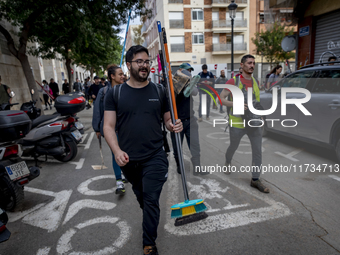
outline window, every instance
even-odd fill
[[[320,74],[318,78],[317,78],[314,86],[312,92],[317,93],[340,93],[340,70],[325,70],[320,73]]]
[[[169,12],[169,20],[183,20],[183,12]]]
[[[192,9],[192,19],[193,21],[197,21],[201,20],[202,21],[204,16],[203,13],[203,9]]]
[[[264,22],[264,13],[260,13],[259,16],[259,23],[263,24]]]
[[[204,44],[204,37],[203,33],[193,33],[192,38],[192,43],[195,44]]]
[[[212,12],[212,20],[214,21],[219,20],[219,12]]]
[[[244,42],[244,35],[242,34],[238,34],[240,35],[234,35],[234,44],[243,44]],[[230,43],[231,43],[231,36],[228,35],[227,38],[227,42]]]
[[[285,79],[284,80],[282,83],[282,87],[293,87],[302,88],[306,88],[308,83],[311,79],[314,73],[314,71],[303,71],[291,75]]]
[[[213,44],[219,44],[219,35],[213,35]]]
[[[185,40],[184,36],[171,36],[170,38],[171,52],[185,52]]]
[[[236,15],[235,20],[243,20],[243,14],[245,13],[241,12],[236,12]]]

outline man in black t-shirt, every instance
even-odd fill
[[[116,162],[121,168],[128,181],[132,184],[132,188],[143,211],[143,244],[144,254],[158,254],[155,241],[157,236],[157,230],[160,216],[159,199],[163,185],[167,179],[168,167],[167,155],[163,149],[163,138],[161,126],[162,117],[168,130],[172,132],[181,132],[183,129],[181,121],[177,120],[175,125],[172,124],[167,99],[165,93],[160,93],[155,84],[147,80],[150,70],[150,63],[148,51],[145,47],[138,45],[130,48],[126,54],[126,63],[131,75],[130,79],[117,87],[108,91],[105,97],[104,128],[104,135],[115,157]],[[118,133],[118,141],[115,132],[116,129]]]
[[[51,89],[53,94],[54,100],[55,102],[55,100],[59,95],[59,87],[57,83],[55,82],[53,78],[52,79],[51,77],[49,86]]]

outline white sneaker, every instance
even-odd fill
[[[128,181],[124,175],[122,171],[121,174],[121,175],[123,183],[128,183]]]
[[[125,188],[124,183],[120,180],[119,180],[116,182],[117,188],[115,192],[117,195],[124,195],[125,193]]]

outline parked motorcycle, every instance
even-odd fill
[[[6,225],[8,221],[8,217],[5,211],[0,208],[0,243],[6,241],[10,238],[11,233],[10,232],[7,228]]]
[[[16,143],[18,139],[23,137],[28,134],[31,127],[31,121],[28,116],[22,111],[1,111],[0,114],[0,186],[0,206],[2,209],[11,211],[20,205],[24,197],[24,186],[28,184],[32,180],[39,176],[41,170],[37,167],[28,167],[25,161],[21,158],[22,150],[21,145]]]
[[[34,157],[37,164],[37,158],[42,155],[49,155],[62,162],[67,162],[73,159],[77,154],[77,143],[81,142],[82,136],[76,125],[76,121],[75,114],[85,108],[85,98],[77,95],[70,95],[62,95],[57,98],[55,102],[55,107],[58,113],[57,114],[40,116],[32,121],[32,130],[19,142],[23,148],[23,155]]]

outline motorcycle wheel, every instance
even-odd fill
[[[24,198],[24,192],[23,187],[21,187],[12,182],[7,176],[4,176],[0,178],[0,192],[1,196],[0,207],[7,211],[12,211],[16,208],[20,207],[21,204]]]
[[[66,146],[65,152],[64,154],[56,156],[54,156],[54,158],[62,162],[66,162],[70,161],[75,158],[75,157],[77,154],[77,145],[73,140],[71,141],[66,141],[65,139],[65,148]]]

